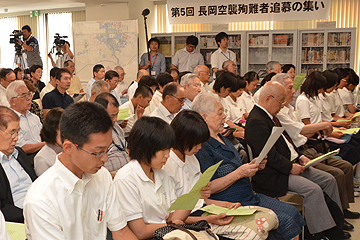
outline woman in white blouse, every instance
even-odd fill
[[[252,92],[256,89],[257,85],[259,82],[259,78],[257,73],[253,71],[249,71],[251,72],[247,72],[244,76],[245,82],[246,80],[246,85],[244,93],[242,94],[240,98],[244,103],[247,113],[250,113],[255,104],[255,101],[253,97]]]
[[[114,179],[118,198],[123,207],[129,227],[139,239],[146,239],[151,238],[156,229],[167,225],[165,223],[171,221],[178,224],[185,223],[190,224],[203,219],[215,224],[222,225],[230,223],[234,217],[229,217],[225,214],[206,216],[208,217],[188,217],[191,211],[185,210],[177,210],[173,212],[168,212],[169,208],[176,198],[175,191],[166,172],[161,168],[165,165],[175,138],[174,132],[170,126],[164,121],[156,117],[150,117],[142,116],[134,125],[130,133],[128,142],[130,159],[132,159],[129,163],[119,170]]]
[[[41,139],[47,143],[36,155],[34,159],[34,166],[37,176],[39,176],[49,168],[55,163],[56,157],[62,150],[62,145],[60,133],[59,128],[60,119],[63,111],[63,109],[59,107],[50,110],[46,117],[44,122],[43,127],[40,133]]]

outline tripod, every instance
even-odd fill
[[[26,67],[25,62],[21,53],[20,54],[16,53],[15,54],[14,61],[14,65],[15,67],[19,67],[23,69],[24,71]]]

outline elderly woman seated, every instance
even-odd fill
[[[251,162],[247,164],[242,164],[241,158],[238,153],[229,140],[220,134],[223,130],[224,122],[226,118],[223,107],[217,98],[212,93],[201,93],[195,99],[191,108],[202,116],[208,126],[210,133],[210,139],[206,142],[202,144],[202,148],[195,154],[200,164],[201,171],[204,172],[206,169],[222,160],[223,161],[213,176],[211,184],[211,199],[232,202],[240,202],[242,206],[254,205],[271,209],[277,214],[279,221],[279,226],[277,231],[286,239],[297,239],[305,222],[296,208],[280,201],[261,194],[254,194],[249,178],[253,176],[260,169],[265,167],[266,160],[259,164],[255,164],[256,158]]]

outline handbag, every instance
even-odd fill
[[[210,226],[206,220],[202,220],[197,222],[190,225],[186,224],[178,225],[171,222],[167,223],[167,226],[162,227],[156,230],[153,235],[153,239],[160,240],[215,240],[219,239],[215,234],[210,231]]]

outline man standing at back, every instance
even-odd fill
[[[71,106],[64,111],[60,123],[60,128],[63,152],[57,156],[55,164],[39,177],[29,189],[24,204],[24,213],[27,238],[32,239],[106,239],[107,227],[111,231],[114,240],[125,239],[137,239],[128,227],[121,205],[116,199],[116,195],[111,176],[107,169],[103,168],[104,164],[108,159],[107,154],[112,147],[112,122],[110,116],[103,107],[96,103],[80,102]]]
[[[195,50],[198,44],[198,39],[196,36],[192,35],[186,38],[186,47],[177,51],[174,56],[172,60],[172,68],[178,69],[179,72],[190,71],[190,72],[194,72],[195,67],[198,65],[203,65],[204,63],[204,59],[202,55]]]
[[[86,92],[87,99],[90,99],[91,95],[91,87],[94,82],[98,80],[103,80],[105,76],[105,69],[103,65],[99,64],[98,64],[93,67],[93,78],[89,81],[87,85]]]
[[[219,48],[214,52],[212,53],[211,58],[211,67],[214,73],[223,68],[222,67],[223,62],[230,60],[236,63],[236,56],[234,52],[230,50],[228,50],[228,43],[229,39],[228,35],[224,32],[221,32],[216,35],[215,40]]]
[[[23,36],[24,38],[24,42],[22,42],[19,38],[18,40],[18,44],[20,44],[23,48],[24,49],[26,54],[27,54],[27,64],[28,68],[30,68],[34,65],[38,65],[43,66],[43,63],[40,55],[39,46],[38,40],[32,35],[32,32],[30,26],[26,25],[22,27]]]

